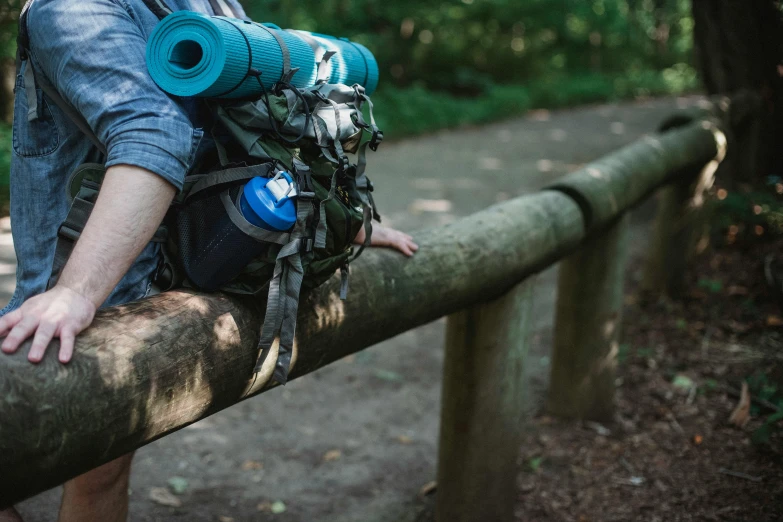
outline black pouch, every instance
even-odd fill
[[[178,236],[178,261],[191,283],[198,288],[207,291],[216,291],[238,276],[253,259],[262,256],[270,246],[268,242],[251,237],[248,231],[255,235],[274,234],[254,226],[243,218],[237,206],[243,186],[235,186],[227,189],[222,188],[218,191],[189,200],[182,205],[174,215],[175,229]]]

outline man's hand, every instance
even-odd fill
[[[385,227],[377,224],[373,226],[370,246],[375,247],[386,247],[395,249],[409,257],[413,256],[419,247],[413,240],[412,236],[391,228]],[[363,227],[354,240],[354,244],[363,244],[366,235]]]
[[[88,221],[55,287],[44,293],[29,299],[17,310],[0,319],[0,336],[10,332],[0,348],[4,353],[14,353],[25,339],[35,336],[28,358],[33,364],[41,361],[52,337],[60,337],[60,361],[67,364],[73,354],[74,338],[91,324],[97,308],[104,302],[157,230],[175,193],[175,188],[161,177],[142,168],[128,165],[114,165],[107,170],[97,201]]]
[[[61,363],[68,363],[72,356],[76,336],[90,325],[96,312],[96,307],[94,303],[75,291],[63,286],[56,286],[50,290],[29,299],[18,309],[0,318],[0,336],[8,334],[0,349],[7,354],[14,353],[24,341],[34,333],[35,335],[27,359],[35,364],[41,361],[49,344],[53,337],[59,337],[60,341],[59,359]]]

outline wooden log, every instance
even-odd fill
[[[567,193],[579,203],[584,213],[589,234],[605,227],[625,211],[643,200],[655,190],[671,179],[672,175],[683,172],[698,172],[700,168],[716,157],[719,149],[718,141],[723,135],[716,136],[717,129],[713,122],[697,121],[691,124],[662,133],[644,138],[626,147],[556,181],[549,188]]]
[[[528,279],[498,299],[470,307],[448,317],[443,383],[439,450],[436,518],[438,522],[509,522],[514,520],[514,507],[517,495],[517,461],[521,440],[525,394],[523,376],[531,325],[534,279]]]
[[[619,347],[619,334],[623,301],[623,287],[628,250],[629,216],[625,215],[592,239],[560,264],[553,353],[547,410],[560,417],[607,421],[612,419],[616,360]]]
[[[13,356],[0,355],[0,507],[15,503],[269,388],[264,378],[250,378],[257,355],[256,345],[263,314],[259,305],[222,295],[201,295],[179,291],[99,312],[92,327],[78,338],[74,360],[66,367],[56,361],[56,346],[51,346],[44,361],[35,367],[26,360],[27,345]],[[340,358],[438,318],[501,295],[529,275],[545,267],[574,249],[584,236],[581,210],[567,195],[547,191],[510,200],[447,226],[416,234],[421,250],[412,260],[390,250],[370,249],[352,266],[351,291],[347,301],[340,301],[338,277],[301,299],[295,362],[290,378],[300,377]]]

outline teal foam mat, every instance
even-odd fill
[[[276,32],[287,45],[291,58],[291,67],[300,69],[292,78],[291,84],[301,88],[313,85],[316,78],[315,54],[311,47],[300,39],[286,32],[231,18],[210,16],[188,11],[179,11],[167,17],[156,26],[147,44],[147,63],[151,78],[165,91],[176,96],[193,96],[239,98],[261,94],[261,87],[255,78],[247,77],[252,52],[252,68],[262,72],[261,79],[267,90],[281,79],[283,68],[283,60],[280,46],[270,31]]]
[[[328,65],[331,69],[330,82],[351,85],[359,83],[369,95],[376,89],[378,81],[378,65],[372,53],[363,46],[347,40],[312,34],[311,43],[315,40],[322,49],[315,49],[294,31],[285,31],[273,26],[261,26],[255,23],[226,17],[214,17],[189,11],[179,11],[168,16],[156,26],[147,44],[147,64],[151,76],[161,89],[173,95],[227,98],[240,98],[260,96],[263,91],[256,78],[246,76],[251,68],[262,72],[260,77],[265,89],[269,89],[281,79],[283,68],[282,49],[271,31],[282,39],[290,54],[292,68],[299,68],[291,82],[294,87],[304,88],[314,85],[317,78],[317,51],[330,50],[337,52]]]

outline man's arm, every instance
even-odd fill
[[[117,165],[108,169],[97,201],[89,219],[56,286],[50,290],[27,301],[17,310],[0,319],[0,336],[8,334],[1,347],[3,352],[13,354],[28,337],[35,336],[27,358],[32,362],[39,362],[53,337],[60,337],[59,361],[66,363],[72,358],[75,337],[91,324],[96,310],[105,300],[152,237],[162,220],[175,193],[175,188],[161,177],[142,168],[128,165]]]

